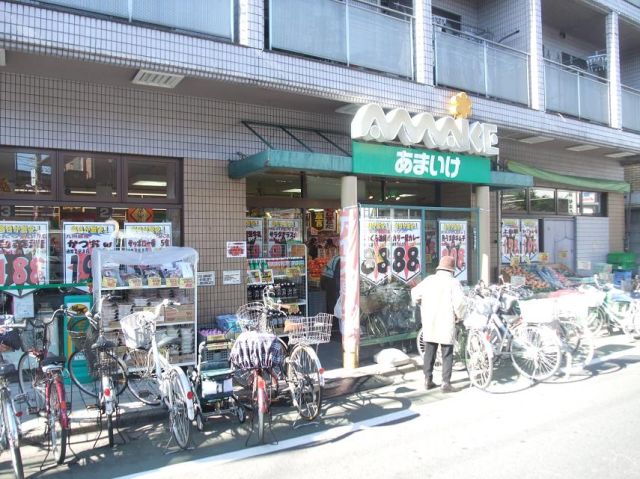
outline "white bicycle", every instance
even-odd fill
[[[137,312],[126,316],[120,320],[126,346],[129,350],[124,359],[127,366],[128,386],[133,395],[144,403],[152,405],[164,404],[169,410],[170,428],[172,437],[181,449],[188,449],[195,413],[194,395],[189,379],[180,367],[170,364],[168,357],[168,346],[180,340],[176,337],[165,337],[156,341],[156,323],[161,311],[172,303],[166,298],[151,311]]]

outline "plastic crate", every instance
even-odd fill
[[[621,286],[623,281],[627,281],[632,279],[632,276],[633,272],[628,270],[623,270],[625,271],[614,271],[613,274],[613,283],[616,287],[620,287]]]

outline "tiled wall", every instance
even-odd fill
[[[609,245],[611,251],[622,251],[624,248],[625,224],[625,212],[624,195],[611,193],[608,196],[609,235]]]

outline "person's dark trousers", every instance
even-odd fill
[[[447,345],[429,342],[425,342],[425,351],[423,363],[423,369],[426,383],[427,382],[433,381],[433,371],[438,345],[441,349],[443,363],[442,368],[442,376],[443,384],[450,384],[452,372],[453,360],[453,345]]]

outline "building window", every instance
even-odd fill
[[[579,204],[578,201],[579,193],[575,191],[558,190],[557,194],[558,196],[558,214],[563,214],[576,215],[580,214]]]
[[[62,162],[63,166],[63,196],[72,199],[90,198],[100,201],[118,201],[118,162],[114,157],[87,155],[81,154],[64,154]]]
[[[526,212],[527,208],[526,198],[527,190],[525,189],[520,189],[516,190],[507,190],[502,193],[502,210],[505,212]]]
[[[600,216],[603,212],[602,203],[602,194],[597,192],[581,192],[581,209],[582,215]]]
[[[144,159],[127,159],[127,196],[129,200],[139,201],[142,200],[151,201],[155,200],[168,201],[174,201],[178,199],[178,173],[177,162],[170,160]]]
[[[0,149],[0,196],[25,198],[36,197],[45,199],[53,196],[54,174],[52,155],[46,152],[35,152],[19,150],[8,150]]]
[[[555,190],[551,189],[534,188],[530,190],[530,209],[532,213],[556,213],[555,196]]]
[[[501,205],[502,212],[506,214],[512,213],[566,215],[606,216],[606,194],[598,192],[593,192],[565,190],[557,190],[549,188],[532,188],[529,189],[506,190],[502,192]]]

